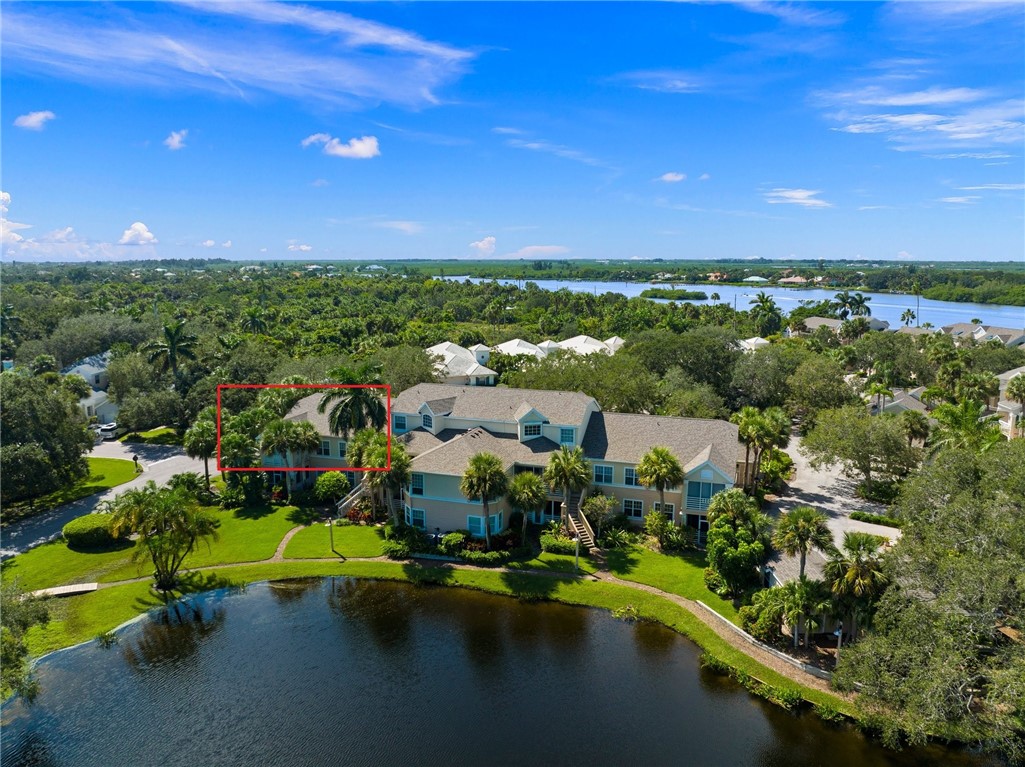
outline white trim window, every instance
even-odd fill
[[[467,516],[467,528],[470,532],[472,537],[484,538],[484,519],[483,515],[474,515],[472,516]],[[491,535],[497,535],[503,528],[503,513],[499,512],[496,514],[490,514],[489,517]]]
[[[417,473],[410,474],[410,495],[423,496],[424,494],[424,478],[423,474]]]
[[[407,426],[406,416],[403,414],[395,414],[393,417],[393,428],[396,430],[406,430]]]
[[[664,515],[670,520],[674,520],[675,508],[675,504],[666,503],[664,509]],[[657,501],[652,504],[652,511],[662,511],[661,503]]]
[[[628,499],[623,499],[623,514],[629,518],[638,519],[643,518],[644,510],[644,504],[642,500]]]
[[[318,456],[331,457],[331,446],[329,440],[321,440],[320,445],[316,453]]]
[[[575,429],[571,427],[560,427],[560,445],[568,445],[572,446],[575,445]]]
[[[523,434],[525,438],[539,437],[542,433],[542,424],[538,422],[539,423],[523,423]]]
[[[407,525],[421,529],[426,529],[426,517],[424,509],[418,509],[405,506],[405,520]]]
[[[423,428],[428,429],[433,429],[433,418],[429,413],[425,413],[421,415]]]
[[[625,474],[624,483],[625,485],[638,487],[642,485],[638,477],[636,469],[627,467],[624,471]]]
[[[612,484],[613,480],[613,466],[594,465],[593,470],[594,484]]]
[[[702,510],[707,508],[711,497],[717,493],[725,490],[726,485],[722,483],[718,483],[687,481],[686,499],[685,504],[687,509],[698,510]]]
[[[338,446],[338,457],[342,459],[346,458],[347,443],[344,441],[339,441]]]

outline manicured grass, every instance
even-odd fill
[[[4,522],[7,523],[29,516],[93,495],[124,483],[136,476],[134,464],[131,460],[86,457],[89,467],[89,475],[71,485],[35,499],[31,509],[27,502],[9,505],[4,511]]]
[[[705,587],[703,571],[707,565],[704,555],[698,552],[686,552],[676,555],[661,554],[639,546],[633,546],[628,548],[606,551],[606,557],[610,571],[621,579],[644,584],[693,600],[699,600],[734,623],[738,622],[737,610],[732,603],[723,599]]]
[[[182,439],[177,433],[175,429],[168,427],[161,427],[150,430],[139,432],[131,432],[121,437],[119,441],[126,443],[166,445],[182,445]]]
[[[340,555],[344,557],[377,557],[383,554],[382,544],[384,539],[384,528],[357,525],[335,526],[333,531],[334,551],[331,550],[330,531],[324,523],[318,523],[302,530],[293,537],[284,551],[285,558],[303,559],[335,557]]]
[[[133,545],[118,549],[98,552],[76,551],[68,547],[64,540],[56,540],[6,560],[1,564],[3,580],[17,579],[21,590],[28,591],[68,584],[97,581],[105,575],[112,572],[122,573],[129,565],[134,549]],[[134,573],[124,577],[136,577]]]
[[[533,559],[509,562],[506,566],[511,569],[540,570],[573,574],[575,570],[574,565],[574,556],[542,552]],[[580,573],[591,574],[597,571],[595,564],[586,556],[581,555],[579,562]]]

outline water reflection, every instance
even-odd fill
[[[123,656],[129,667],[137,673],[144,673],[153,668],[168,664],[179,664],[192,658],[198,652],[205,641],[222,628],[226,613],[225,607],[217,602],[198,600],[174,601],[150,619],[143,622],[138,637],[123,644]]]

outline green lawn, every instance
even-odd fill
[[[621,579],[644,584],[693,600],[699,600],[734,623],[738,622],[737,610],[732,603],[723,599],[705,587],[703,572],[707,565],[704,554],[696,552],[686,552],[676,555],[661,554],[639,546],[633,546],[625,549],[607,550],[606,555],[610,571]]]
[[[512,561],[506,565],[511,569],[522,569],[545,570],[564,573],[574,573],[574,556],[544,552],[529,560]],[[598,569],[588,556],[581,556],[579,561],[580,573],[593,574]]]
[[[319,523],[302,530],[293,537],[283,553],[286,558],[302,559],[325,558],[338,556],[349,557],[377,557],[383,554],[383,528],[353,525],[340,527],[335,525],[333,532],[334,542],[334,551],[331,550],[329,530],[325,524]]]
[[[69,486],[35,499],[31,509],[27,503],[12,504],[4,510],[4,523],[29,516],[93,495],[131,480],[136,475],[133,461],[120,459],[88,457],[89,475]]]
[[[134,546],[104,552],[88,552],[71,550],[64,540],[56,540],[6,560],[0,566],[4,580],[17,579],[22,590],[29,591],[60,585],[97,581],[107,574],[113,572],[120,573],[130,566],[130,559],[134,550]],[[136,577],[134,573],[123,577]]]
[[[161,427],[150,430],[139,432],[131,432],[121,437],[119,441],[127,443],[166,445],[182,445],[182,439],[177,433],[175,429],[168,427]]]

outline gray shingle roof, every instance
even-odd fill
[[[315,426],[321,435],[330,435],[328,412],[318,413],[317,408],[324,393],[318,393],[302,398],[286,415],[284,420],[293,421],[309,421]]]
[[[400,435],[395,436],[395,440],[404,445],[408,454],[412,456],[417,456],[446,442],[463,433],[463,430],[447,429],[442,431],[435,435],[421,428],[418,428]]]
[[[455,397],[450,414],[454,418],[515,422],[515,415],[523,403],[535,408],[554,424],[577,425],[583,421],[588,405],[595,401],[591,397],[579,392],[550,391],[493,387],[457,386],[449,384],[420,384],[402,392],[392,403],[393,413],[416,413],[422,404],[431,400]]]
[[[652,446],[666,446],[684,466],[690,466],[706,449],[708,458],[731,478],[735,476],[738,457],[738,429],[736,425],[720,420],[685,418],[636,414],[596,412],[592,414],[582,443],[585,454],[591,460],[608,460],[636,464]]]
[[[471,457],[479,452],[488,452],[499,456],[506,471],[516,464],[546,467],[551,453],[559,451],[559,446],[547,438],[536,438],[521,443],[515,436],[495,435],[482,428],[477,427],[459,435],[442,444],[415,457],[412,463],[412,470],[416,472],[461,476],[465,470]]]

